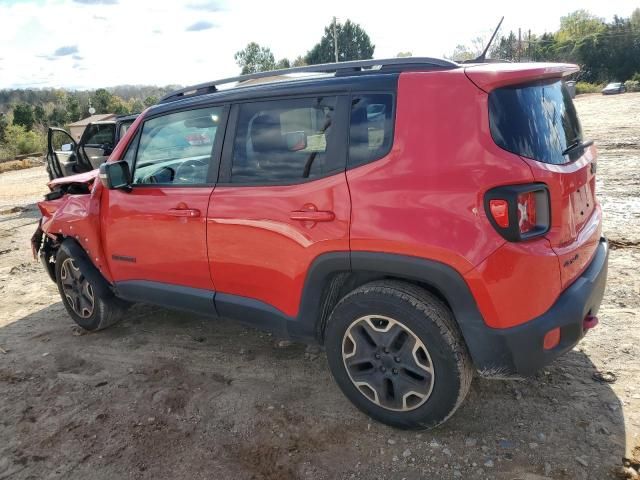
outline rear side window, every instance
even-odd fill
[[[556,164],[568,163],[576,158],[562,154],[570,146],[583,140],[581,126],[572,99],[561,81],[552,81],[496,89],[489,94],[490,129],[493,138],[498,146],[513,153],[545,163]],[[572,150],[571,155],[581,155],[581,150]]]
[[[270,184],[299,182],[325,175],[332,167],[329,158],[335,153],[336,143],[333,133],[333,125],[336,108],[336,97],[315,97],[307,98],[249,103],[239,105],[239,114],[233,151],[231,178],[232,183]]]
[[[393,96],[389,94],[360,94],[352,97],[350,124],[349,167],[351,167],[374,161],[386,155],[392,146],[393,122]]]

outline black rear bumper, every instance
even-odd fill
[[[601,238],[595,254],[587,269],[564,291],[550,309],[542,315],[522,325],[506,329],[488,329],[486,346],[493,349],[491,364],[479,366],[480,373],[489,376],[494,376],[515,374],[520,375],[531,375],[551,361],[574,347],[586,333],[583,324],[586,316],[597,314],[604,294],[607,276],[609,248],[606,238]],[[543,349],[543,340],[546,333],[556,327],[560,327],[561,335],[559,345],[549,350]]]

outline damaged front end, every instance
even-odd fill
[[[99,171],[95,170],[87,173],[55,179],[48,184],[51,191],[45,195],[45,199],[37,204],[42,215],[35,233],[31,239],[31,244],[34,258],[39,258],[52,280],[56,281],[55,268],[56,254],[61,243],[67,238],[72,238],[85,252],[90,260],[102,273],[105,278],[110,278],[102,253],[99,214],[102,186],[100,182],[95,182]]]

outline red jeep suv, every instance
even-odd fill
[[[230,317],[289,338],[324,344],[331,372],[346,396],[359,408],[379,421],[401,428],[429,428],[452,416],[467,394],[474,372],[489,377],[528,375],[573,347],[594,324],[606,283],[608,243],[601,235],[602,211],[595,196],[596,150],[585,138],[562,78],[578,69],[568,64],[460,64],[432,58],[402,58],[310,66],[225,79],[174,92],[140,115],[100,170],[50,182],[51,191],[39,205],[43,216],[32,242],[73,320],[87,330],[100,330],[119,320],[130,302],[145,302],[211,316]],[[245,80],[277,75],[280,81],[258,84]]]

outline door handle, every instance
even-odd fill
[[[290,214],[290,219],[300,221],[321,222],[329,222],[334,220],[335,216],[334,212],[330,211],[304,210],[298,211],[292,211]]]
[[[179,217],[195,218],[200,216],[200,210],[196,209],[180,208],[173,208],[168,211],[168,214],[172,216]]]

